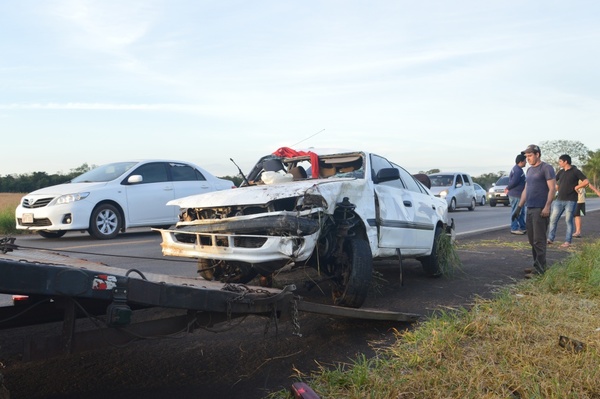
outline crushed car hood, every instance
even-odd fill
[[[166,205],[174,205],[183,208],[207,208],[242,205],[265,204],[274,200],[302,196],[308,192],[312,194],[320,194],[325,198],[335,198],[344,185],[350,184],[354,185],[359,184],[365,184],[364,179],[344,178],[337,179],[327,179],[300,181],[279,184],[248,186],[236,189],[219,191],[185,197],[169,201]]]

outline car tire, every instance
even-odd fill
[[[90,224],[88,232],[92,237],[99,239],[113,239],[118,235],[123,225],[123,220],[120,212],[116,207],[107,203],[96,205],[96,207],[92,213],[90,220]]]
[[[506,207],[510,205],[509,203],[504,203],[505,208]]]
[[[476,199],[474,198],[471,199],[471,204],[468,208],[469,211],[474,211],[476,206]]]
[[[49,239],[54,239],[59,238],[65,235],[66,233],[66,231],[39,231],[37,232],[41,237]]]
[[[494,207],[496,206],[496,202],[491,200],[489,204],[491,206],[489,207]]]
[[[481,206],[485,206],[486,202],[486,197],[484,196],[482,196],[480,203]]]
[[[338,265],[341,269],[340,276],[334,287],[332,292],[335,305],[356,308],[360,307],[364,302],[367,296],[369,290],[372,277],[373,263],[371,251],[368,240],[360,238],[347,238],[344,243],[344,247],[343,258]]]
[[[457,207],[456,203],[456,199],[454,198],[452,198],[448,207],[448,211],[451,212],[452,212],[456,211],[456,207]]]
[[[424,271],[426,275],[432,277],[436,277],[441,275],[441,269],[438,255],[437,250],[442,233],[442,227],[437,226],[435,230],[433,243],[430,255],[418,258],[422,265]]]

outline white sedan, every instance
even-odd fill
[[[166,205],[170,200],[191,195],[234,188],[233,182],[218,178],[196,165],[185,162],[169,160],[135,160],[107,164],[86,172],[67,183],[39,189],[23,197],[15,212],[17,229],[34,231],[46,238],[59,238],[69,231],[87,231],[92,236],[98,239],[112,239],[127,228],[166,226],[174,224],[178,221],[178,211],[176,207]]]
[[[417,258],[421,261],[425,273],[433,276],[440,274],[440,261],[437,255],[437,243],[443,233],[451,233],[446,201],[436,197],[404,169],[381,156],[362,151],[320,150],[299,151],[282,148],[260,159],[239,189],[193,196],[172,201],[181,211],[181,219],[174,228],[161,230],[163,255],[199,258],[198,273],[206,279],[227,282],[247,283],[259,274],[262,282],[268,283],[273,275],[282,269],[307,264],[325,274],[333,285],[334,304],[358,308],[362,305],[370,285],[373,259]]]

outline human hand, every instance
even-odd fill
[[[521,212],[522,208],[521,206],[517,206],[514,213],[512,215],[512,219],[510,220],[514,221],[517,220]]]

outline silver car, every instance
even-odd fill
[[[431,192],[436,196],[446,200],[448,204],[448,211],[452,212],[459,208],[466,208],[470,211],[474,210],[477,202],[473,180],[469,174],[460,172],[442,172],[428,175],[431,182]]]

